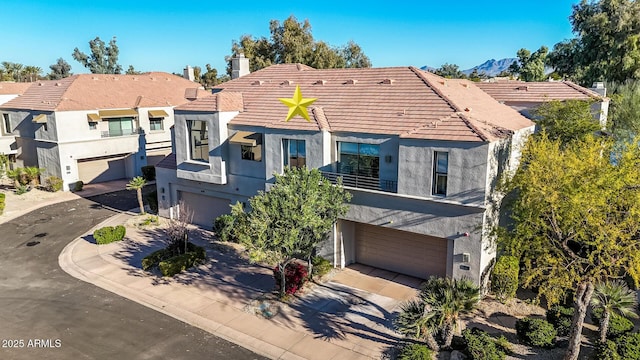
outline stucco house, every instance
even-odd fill
[[[285,166],[305,166],[319,169],[332,181],[342,176],[345,187],[354,195],[348,214],[338,222],[331,237],[319,251],[339,268],[357,262],[421,278],[435,275],[470,278],[477,283],[483,282],[487,266],[495,256],[488,230],[497,219],[493,189],[500,173],[517,167],[520,146],[535,124],[512,108],[497,101],[470,81],[445,79],[413,67],[319,70],[299,64],[283,64],[269,67],[219,85],[212,95],[175,108],[175,151],[156,166],[160,215],[168,217],[176,215],[180,202],[194,212],[194,222],[210,228],[214,218],[230,211],[229,205],[238,201],[244,203],[259,190],[267,190],[275,173],[281,173]],[[318,98],[308,109],[312,122],[297,117],[285,123],[288,108],[277,99],[291,98],[298,84],[305,98]]]
[[[204,93],[198,84],[175,75],[158,72],[136,75],[80,74],[57,80],[34,82],[23,94],[0,105],[0,112],[3,118],[3,135],[15,137],[15,159],[18,166],[37,166],[44,169],[44,176],[57,176],[63,179],[65,191],[72,184],[80,180],[86,183],[133,177],[140,174],[140,168],[148,164],[154,165],[171,152],[171,128],[174,122],[173,107],[195,99]]]
[[[8,155],[11,161],[15,161],[15,155],[17,152],[17,146],[15,137],[11,132],[6,130],[11,127],[8,116],[3,114],[2,117],[0,127],[0,154]],[[4,82],[0,82],[0,106],[5,103],[23,94],[31,85],[30,83]]]

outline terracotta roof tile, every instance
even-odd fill
[[[334,132],[351,132],[395,135],[406,137],[446,140],[486,141],[507,135],[502,129],[515,130],[534,124],[507,106],[500,104],[470,82],[464,86],[444,89],[437,85],[438,78],[411,67],[317,70],[307,66],[294,64],[283,64],[269,67],[217,86],[221,93],[238,92],[243,94],[243,111],[231,120],[230,124],[307,130],[329,129]],[[312,123],[297,117],[285,123],[288,110],[277,98],[290,98],[298,84],[305,98],[318,98],[309,109]],[[215,111],[216,102],[203,99],[182,106],[177,109],[196,106],[207,112],[204,102],[209,102],[209,111]],[[490,109],[472,115],[459,113],[472,106],[483,107]],[[477,105],[478,102],[490,102],[490,105]],[[455,95],[456,91],[467,95]]]
[[[205,96],[202,96],[198,99],[181,105],[176,107],[175,110],[190,111],[243,111],[243,94],[239,92],[220,92],[213,94],[209,93]]]
[[[0,82],[0,95],[16,95],[14,94],[21,95],[34,83],[30,82]]]
[[[197,87],[196,83],[175,75],[159,72],[152,72],[138,75],[86,74],[75,75],[59,80],[38,81],[26,90],[23,95],[4,104],[4,108],[41,110],[48,111],[63,111],[162,106],[176,106],[188,101],[185,97],[185,89]]]
[[[602,98],[598,93],[568,81],[534,82],[524,82],[520,81],[506,80],[507,81],[485,82],[480,82],[475,85],[496,99],[501,102],[534,102],[536,103],[553,100],[566,100],[570,99],[587,100],[597,100]]]

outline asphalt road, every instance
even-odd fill
[[[0,359],[224,359],[263,359],[265,358],[199,329],[92,285],[76,279],[65,273],[58,265],[58,255],[67,244],[115,213],[94,201],[100,201],[113,208],[126,209],[137,207],[135,192],[124,191],[96,197],[91,200],[79,199],[42,208],[0,226]]]

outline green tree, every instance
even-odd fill
[[[429,346],[433,346],[431,337],[434,330],[441,331],[443,340],[442,348],[450,348],[454,333],[458,325],[460,316],[474,310],[480,300],[480,288],[467,279],[458,279],[430,277],[422,286],[417,300],[403,305],[401,314],[396,322],[396,326],[401,333],[410,334],[417,337],[424,336]]]
[[[539,128],[545,132],[547,137],[552,140],[559,140],[562,144],[566,144],[575,140],[582,140],[586,137],[601,129],[601,125],[594,117],[591,111],[591,103],[587,101],[577,100],[570,100],[562,101],[553,100],[542,104],[535,110],[534,115]]]
[[[22,64],[5,61],[1,63],[3,70],[4,75],[2,80],[7,81],[12,81],[21,82],[22,78],[24,65]]]
[[[22,70],[22,78],[29,82],[37,81],[40,77],[41,72],[42,74],[42,70],[40,67],[34,66],[25,66]]]
[[[58,58],[56,63],[49,66],[51,70],[48,76],[49,79],[54,80],[65,78],[71,76],[71,66],[62,58]]]
[[[569,292],[573,291],[575,308],[566,360],[575,360],[579,354],[581,333],[585,315],[597,281],[606,281],[628,275],[638,284],[640,277],[640,181],[640,148],[637,143],[615,154],[615,161],[610,161],[614,153],[612,139],[587,135],[584,140],[565,143],[551,139],[543,133],[539,136],[530,137],[523,150],[520,168],[501,190],[514,195],[506,208],[512,220],[510,227],[499,229],[499,245],[502,252],[519,258],[522,264],[520,280],[524,287],[537,287],[539,296],[545,297],[550,305],[557,303]]]
[[[570,40],[566,40],[554,46],[553,54],[550,58],[550,64],[556,68],[560,75],[567,76],[586,86],[590,86],[594,81],[613,81],[622,82],[628,79],[640,79],[640,2],[635,0],[601,0],[591,1],[583,0],[573,6],[573,10],[570,19],[575,38]]]
[[[460,71],[459,66],[455,64],[444,63],[441,67],[440,67],[435,70],[434,73],[440,76],[447,78],[454,78],[465,79],[466,75]]]
[[[611,124],[611,129],[616,137],[622,141],[632,141],[640,132],[640,79],[630,79],[621,84],[611,83],[607,86],[612,93],[608,119]]]
[[[545,66],[548,49],[546,46],[542,46],[536,51],[532,53],[528,50],[524,48],[520,49],[517,53],[518,60],[514,62],[510,65],[509,70],[513,75],[517,75],[519,79],[527,82],[538,81],[543,81],[546,79],[545,70]]]
[[[329,234],[338,218],[346,213],[351,195],[345,191],[340,183],[334,186],[317,169],[309,170],[305,168],[290,168],[286,167],[283,175],[275,174],[275,183],[268,192],[260,192],[249,200],[251,211],[247,213],[239,202],[232,206],[232,214],[236,219],[235,236],[248,248],[250,259],[255,262],[262,261],[276,263],[281,273],[284,274],[286,266],[296,258],[309,260],[315,248]],[[280,295],[284,297],[286,276],[281,276]]]
[[[133,65],[129,65],[129,66],[126,72],[126,75],[137,75],[142,74],[142,72],[135,69]]]
[[[85,67],[89,69],[91,73],[98,74],[122,74],[122,66],[118,64],[119,49],[116,43],[116,38],[114,37],[110,40],[107,46],[98,36],[94,39],[89,41],[91,55],[88,55],[82,52],[76,47],[71,55],[75,60],[79,62]]]
[[[201,81],[204,86],[209,88],[214,86],[218,84],[218,78],[217,71],[214,67],[213,69],[210,64],[206,64],[206,71],[201,77]]]
[[[271,20],[269,26],[271,38],[255,38],[250,35],[244,35],[237,41],[232,42],[231,55],[227,57],[227,73],[231,75],[231,59],[241,53],[250,59],[250,71],[256,71],[274,64],[291,63],[299,63],[319,68],[345,68],[370,67],[371,63],[358,44],[352,41],[343,46],[335,48],[321,41],[317,41],[313,38],[309,21],[300,22],[292,15],[281,23],[276,20]]]
[[[193,67],[194,77],[195,81],[199,81],[201,79],[201,75],[202,71],[201,67],[197,66],[195,66]]]
[[[143,177],[139,176],[137,176],[130,180],[130,182],[126,185],[126,189],[129,190],[136,190],[138,203],[139,203],[140,212],[141,216],[145,214],[145,212],[142,194],[142,188],[146,185],[146,181]]]
[[[600,320],[600,343],[606,342],[606,337],[608,329],[610,317],[614,314],[628,318],[638,318],[635,309],[637,305],[637,296],[635,292],[629,289],[627,285],[623,282],[618,280],[609,282],[600,282],[595,285],[593,297],[591,300],[591,304],[594,308],[598,308],[602,309],[602,317]]]

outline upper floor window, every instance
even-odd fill
[[[338,173],[349,174],[360,176],[376,178],[379,178],[379,166],[380,162],[379,153],[379,145],[373,144],[368,144],[344,142],[338,142],[338,149],[339,156],[338,161]]]
[[[163,118],[149,118],[150,124],[150,130],[152,131],[156,131],[163,130]]]
[[[118,136],[132,135],[136,133],[133,124],[133,118],[129,117],[125,117],[121,118],[108,118],[109,127],[108,134],[109,137]]]
[[[294,140],[284,139],[283,141],[284,159],[284,166],[287,166],[301,168],[306,166],[306,147],[305,140]]]
[[[4,126],[4,130],[5,134],[8,134],[12,132],[9,116],[9,114],[5,113],[2,114],[3,118]]]
[[[187,120],[188,133],[189,139],[189,159],[191,160],[209,163],[208,131],[208,126],[206,121],[198,120]]]
[[[262,153],[262,134],[245,131],[236,131],[233,135],[229,140],[229,143],[241,145],[241,159],[246,160],[261,161]]]
[[[440,152],[436,151],[434,154],[433,179],[433,186],[432,193],[435,195],[446,195],[447,187],[448,161],[448,152]]]

